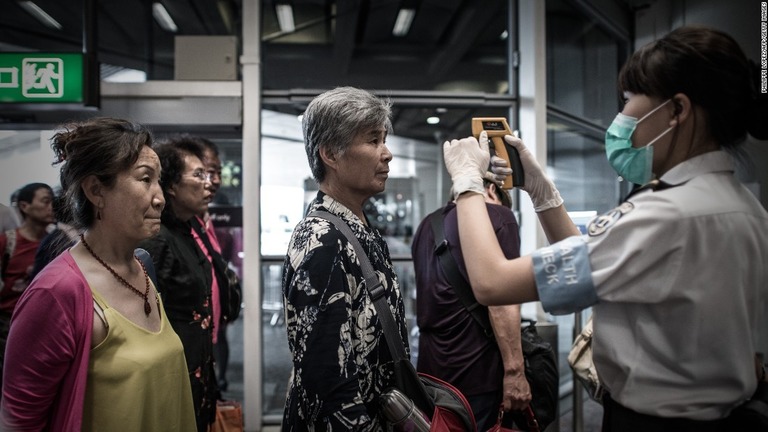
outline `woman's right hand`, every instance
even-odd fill
[[[517,149],[524,171],[525,177],[524,186],[520,188],[527,192],[532,199],[536,213],[562,205],[563,201],[557,189],[552,181],[548,178],[540,165],[533,155],[523,143],[521,139],[510,135],[505,135],[504,140]],[[495,173],[496,165],[492,164]]]
[[[489,163],[490,157],[487,133],[482,131],[478,140],[471,136],[460,140],[454,139],[443,144],[444,159],[447,170],[451,176],[453,184],[452,189],[454,199],[464,192],[473,192],[482,194],[486,191],[483,185],[483,178]]]

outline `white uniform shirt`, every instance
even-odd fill
[[[765,316],[768,282],[768,214],[759,202],[733,175],[733,162],[727,153],[718,151],[700,155],[673,168],[660,179],[667,187],[641,191],[617,208],[595,219],[588,228],[588,235],[570,238],[535,253],[533,257],[538,289],[545,310],[555,313],[570,313],[594,303],[594,328],[593,357],[601,380],[615,401],[633,410],[650,415],[707,420],[725,417],[734,406],[751,396],[756,386],[753,360],[759,338],[766,337],[761,321]]]

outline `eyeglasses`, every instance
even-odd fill
[[[190,175],[199,181],[202,182],[211,182],[212,174],[203,170],[196,170]]]

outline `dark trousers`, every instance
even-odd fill
[[[606,394],[603,399],[604,410],[602,432],[733,432],[732,428],[729,428],[726,420],[701,421],[681,418],[665,418],[642,414],[620,405]]]
[[[226,330],[227,324],[222,321],[218,329],[217,338],[217,342],[214,348],[214,357],[217,367],[217,376],[219,388],[222,393],[228,390],[227,372],[229,361],[229,347]]]

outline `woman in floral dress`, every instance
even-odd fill
[[[293,369],[283,420],[283,431],[385,431],[385,424],[378,410],[379,397],[386,388],[393,385],[393,364],[375,308],[366,288],[359,260],[347,238],[327,220],[315,217],[305,217],[294,230],[284,265],[283,288],[289,346],[293,356]],[[390,104],[365,91],[349,87],[342,87],[323,93],[310,103],[303,118],[306,151],[319,192],[307,211],[322,210],[332,213],[346,222],[363,247],[384,289],[384,293],[403,341],[407,341],[404,307],[397,279],[385,241],[363,213],[363,205],[371,197],[384,191],[392,155],[384,142],[391,129]]]

